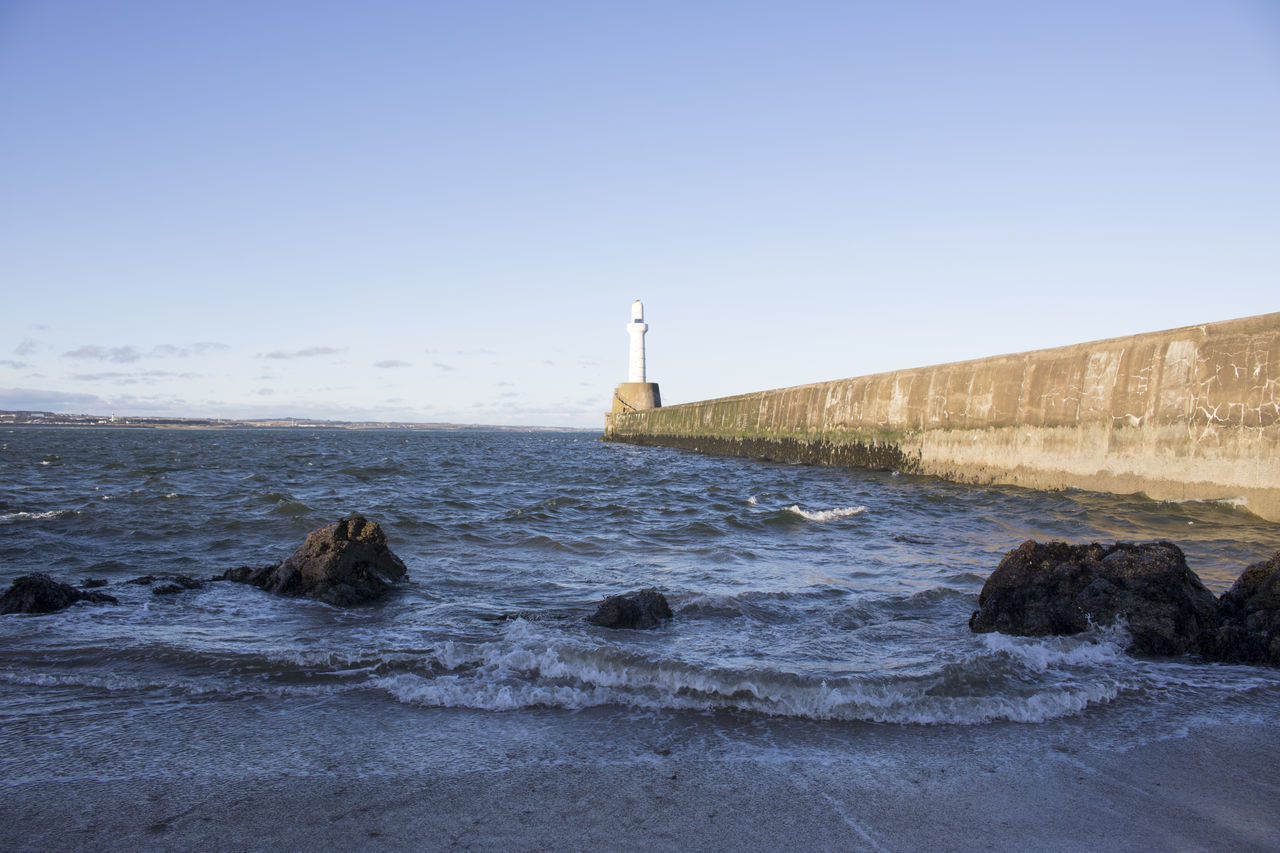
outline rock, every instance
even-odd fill
[[[84,592],[70,585],[56,581],[41,572],[18,577],[0,599],[0,614],[19,613],[38,614],[59,611],[79,601],[98,603],[118,604],[117,599],[107,594]]]
[[[1196,653],[1218,625],[1218,607],[1213,595],[1187,566],[1182,551],[1171,542],[1076,545],[1060,542],[1040,543],[1029,540],[1007,554],[985,583],[979,597],[979,608],[969,620],[971,630],[981,633],[994,631],[1025,636],[1066,635],[1085,631],[1091,624],[1107,625],[1123,618],[1133,639],[1129,650],[1140,654],[1169,655]]]
[[[152,593],[156,595],[170,595],[203,587],[204,582],[185,574],[172,574],[154,575],[150,574],[126,581],[126,583],[140,585],[150,585]]]
[[[587,621],[606,628],[615,628],[649,629],[657,627],[661,619],[670,619],[673,615],[665,596],[656,589],[649,588],[621,595],[610,596],[603,601]]]
[[[369,521],[361,515],[352,515],[335,523],[310,533],[301,547],[280,564],[256,569],[241,567],[230,569],[216,579],[249,583],[276,594],[303,596],[343,607],[378,600],[387,593],[393,583],[407,577],[406,565],[387,547],[385,536],[377,522]]]
[[[280,564],[273,564],[258,568],[244,566],[228,569],[221,574],[211,578],[210,581],[233,581],[243,583],[256,583],[256,579],[275,569]]]
[[[524,611],[489,613],[477,614],[480,620],[488,622],[503,622],[521,620],[532,622],[540,622],[578,618],[580,612],[540,610],[542,611]]]
[[[91,589],[100,588],[108,585],[109,583],[108,579],[94,578],[86,578],[82,580],[80,585],[82,589]]]
[[[1280,665],[1280,551],[1267,560],[1253,565],[1245,570],[1230,589],[1218,599],[1222,623],[1205,646],[1204,654],[1211,659],[1226,662]]]

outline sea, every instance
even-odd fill
[[[1280,549],[1280,525],[1262,521],[1239,500],[1170,503],[1144,497],[957,484],[905,473],[804,466],[602,442],[599,432],[478,429],[153,429],[14,426],[0,429],[0,586],[36,571],[76,585],[100,578],[120,605],[78,604],[54,615],[0,615],[0,786],[64,780],[407,773],[426,767],[465,771],[580,762],[647,762],[685,754],[728,761],[825,761],[856,744],[888,744],[901,732],[948,732],[949,742],[1038,744],[1076,736],[1117,748],[1273,716],[1280,702],[1280,670],[1128,655],[1122,625],[1057,639],[976,634],[966,627],[984,581],[1006,553],[1027,539],[1085,542],[1171,540],[1213,592],[1225,591],[1244,568]],[[356,511],[379,523],[410,574],[389,599],[345,609],[226,581],[164,597],[128,579],[172,572],[207,578],[239,565],[261,566],[284,559],[315,529]],[[608,630],[585,621],[604,597],[651,586],[666,594],[675,616],[655,630]]]

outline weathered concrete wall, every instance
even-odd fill
[[[1248,508],[1264,518],[1280,522],[1280,313],[1071,346],[833,381],[606,416],[606,439],[784,460],[920,472],[962,482],[1012,484],[1044,489],[1073,487],[1126,494],[1142,492],[1160,500],[1243,498]]]
[[[640,411],[661,407],[660,389],[657,383],[641,382],[626,382],[620,384],[615,388],[613,398],[612,413]]]

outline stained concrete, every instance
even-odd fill
[[[657,383],[643,382],[626,382],[620,384],[615,388],[611,413],[642,411],[658,408],[661,404],[659,387]]]
[[[1078,488],[1127,494],[1141,492],[1157,499],[1243,499],[1247,508],[1267,520],[1280,521],[1280,312],[1070,346],[865,376],[638,411],[606,414],[605,439],[791,461],[846,465],[929,474],[960,482],[1013,484],[1043,489]]]

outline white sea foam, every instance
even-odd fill
[[[1088,641],[1077,637],[1058,637],[1030,638],[994,633],[979,635],[985,650],[1006,655],[1036,673],[1043,673],[1055,667],[1086,667],[1117,663],[1130,660],[1124,651],[1132,639],[1122,623],[1101,630]]]
[[[462,707],[503,712],[536,706],[575,710],[613,704],[645,710],[737,710],[798,719],[927,724],[980,724],[994,721],[1039,722],[1079,713],[1089,706],[1112,702],[1124,686],[1119,679],[1102,674],[1073,682],[1046,685],[1026,695],[1011,691],[969,691],[963,682],[952,683],[947,673],[920,677],[835,678],[818,682],[775,670],[745,671],[700,667],[672,659],[654,660],[636,652],[562,635],[517,619],[501,641],[474,645],[450,644],[435,654],[451,671],[437,676],[403,673],[373,679],[372,683],[402,703],[435,707]],[[1081,665],[1109,660],[1115,645],[1107,642],[1058,647],[996,642],[978,657],[991,659],[991,651],[1025,660],[1028,668],[1049,667],[1056,661]],[[981,679],[987,660],[969,661],[971,679]]]
[[[817,522],[826,522],[850,517],[865,512],[868,508],[864,506],[855,506],[814,511],[806,510],[797,505],[786,507],[785,511],[790,512],[807,520]]]
[[[935,725],[950,724],[973,725],[999,721],[1035,723],[1077,714],[1090,706],[1112,702],[1120,692],[1119,684],[1107,680],[1042,690],[1027,696],[974,695],[970,696],[929,696],[918,685],[902,684],[879,685],[813,686],[789,690],[759,681],[741,680],[719,683],[715,678],[659,669],[639,683],[616,674],[602,685],[585,679],[591,672],[577,668],[571,680],[487,680],[470,674],[429,677],[405,674],[376,679],[372,682],[402,703],[434,707],[461,707],[494,711],[508,711],[534,707],[550,707],[574,710],[613,704],[645,710],[734,710],[801,719]]]
[[[1247,508],[1248,504],[1247,498],[1242,496],[1213,499],[1177,499],[1165,501],[1168,503],[1177,504],[1214,504],[1234,508]]]
[[[0,522],[8,522],[26,520],[39,520],[55,518],[61,516],[64,511],[58,510],[53,510],[49,511],[33,513],[22,511],[12,513],[0,514]]]

